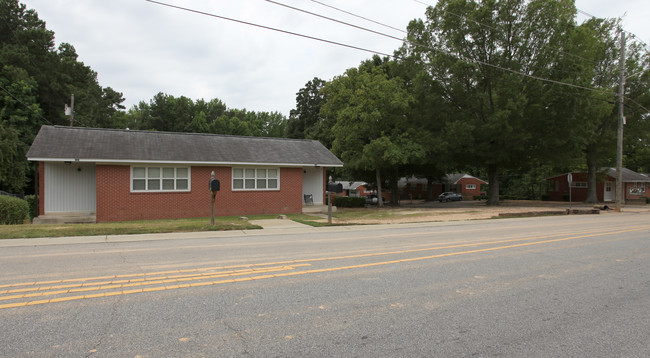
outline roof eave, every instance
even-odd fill
[[[172,164],[176,165],[181,164],[190,165],[194,165],[247,166],[255,165],[256,166],[270,166],[293,167],[343,167],[343,164],[304,163],[277,163],[255,162],[222,162],[216,161],[212,162],[200,161],[177,161],[155,160],[112,159],[75,158],[54,158],[32,157],[28,157],[28,161],[41,162],[68,162],[91,163],[114,164]]]

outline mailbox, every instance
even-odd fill
[[[219,180],[215,179],[211,179],[210,182],[210,190],[211,192],[215,192],[220,190],[220,184]]]
[[[342,185],[341,183],[328,183],[327,186],[327,191],[329,192],[338,193],[342,193],[343,190]]]

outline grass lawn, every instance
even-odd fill
[[[0,239],[25,238],[50,237],[77,236],[110,235],[157,233],[184,232],[261,229],[261,227],[235,217],[215,217],[215,226],[210,226],[210,218],[198,218],[159,220],[132,221],[90,224],[71,224],[37,225],[28,224],[18,225],[0,225]],[[258,216],[248,216],[249,220],[277,218],[277,215],[260,215]]]

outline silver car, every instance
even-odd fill
[[[462,195],[454,192],[444,192],[438,196],[439,203],[440,202],[459,201],[463,200],[462,199]]]

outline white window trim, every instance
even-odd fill
[[[475,184],[466,184],[465,187],[466,190],[475,190],[477,189],[477,185]]]
[[[572,181],[571,184],[571,188],[579,188],[581,189],[588,188],[588,183],[583,181]]]
[[[278,167],[272,167],[256,166],[254,167],[250,166],[242,167],[239,166],[231,168],[231,185],[232,191],[280,191],[281,187],[281,169]],[[259,178],[262,179],[267,179],[267,188],[257,189],[257,169],[263,169],[267,170],[267,178]],[[245,173],[247,169],[255,171],[255,178],[253,178],[255,184],[255,188],[245,188],[245,179],[252,179],[246,177]],[[271,178],[277,180],[277,188],[268,188],[268,171],[273,169],[277,170],[277,178]],[[242,169],[244,172],[244,178],[235,178],[235,173],[233,172],[237,169]],[[244,180],[244,188],[235,188],[235,180],[237,179]]]
[[[168,193],[187,192],[191,192],[191,168],[190,166],[156,165],[132,165],[130,169],[130,191],[133,193]],[[164,168],[187,169],[187,182],[187,189],[178,189],[166,190],[162,189],[162,179],[164,179],[162,176],[162,171]],[[161,180],[160,184],[161,189],[157,190],[134,190],[133,185],[134,179],[145,179],[145,187],[147,187],[149,178],[148,177],[149,168],[158,168],[161,170],[160,179]],[[145,178],[134,178],[134,168],[145,168]],[[176,180],[178,179],[175,175],[174,181],[176,187]],[[174,174],[176,175],[176,169]],[[179,178],[184,179],[186,178]]]

